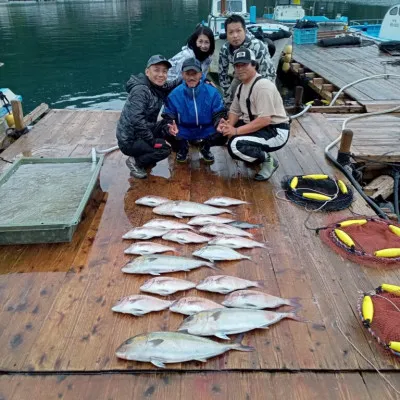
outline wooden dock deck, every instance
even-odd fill
[[[280,182],[285,175],[317,173],[342,176],[324,160],[323,148],[340,134],[337,127],[320,114],[309,114],[293,122],[290,143],[277,153],[280,167],[269,183],[252,181],[254,171],[232,160],[224,148],[213,148],[216,160],[213,166],[205,166],[199,159],[197,151],[193,151],[189,165],[176,165],[173,157],[160,163],[146,180],[131,179],[125,164],[126,157],[118,151],[107,156],[101,172],[100,183],[104,196],[100,202],[91,201],[71,243],[62,244],[2,246],[0,252],[0,398],[9,400],[26,399],[140,399],[144,398],[241,399],[397,399],[396,395],[349,343],[346,337],[400,389],[400,360],[384,352],[363,328],[356,309],[359,292],[374,289],[382,283],[400,284],[400,271],[367,268],[345,260],[329,249],[304,223],[309,214],[305,210],[281,199]],[[299,314],[310,322],[305,323],[284,320],[267,330],[258,330],[246,334],[243,342],[256,348],[254,353],[231,352],[203,363],[170,364],[162,372],[148,363],[127,362],[116,358],[115,350],[126,339],[142,332],[177,329],[184,316],[165,311],[138,318],[114,313],[109,309],[118,298],[139,292],[140,285],[148,278],[122,274],[121,267],[130,259],[122,252],[129,244],[120,238],[130,227],[141,225],[154,217],[150,208],[134,205],[135,199],[149,194],[201,202],[212,196],[223,195],[244,199],[252,204],[236,207],[238,219],[264,224],[264,228],[253,231],[256,239],[269,242],[268,248],[243,251],[255,261],[227,262],[219,264],[225,273],[253,280],[264,280],[266,292],[286,298],[299,297],[302,307]],[[1,154],[3,158],[11,161],[21,156],[67,157],[89,155],[92,147],[107,148],[115,144],[115,128],[120,113],[111,111],[53,110],[32,129]],[[316,227],[325,225],[326,221],[353,215],[349,209],[332,214],[314,213],[308,223]],[[179,273],[174,276],[197,281],[211,274],[211,270],[203,268],[189,273]],[[357,195],[351,211],[372,216],[371,211]],[[198,292],[199,295],[221,302],[224,296]],[[190,255],[196,246],[177,246],[184,255]],[[3,171],[8,164],[1,160],[0,167]],[[198,295],[193,289],[189,295]]]
[[[395,74],[400,75],[400,66],[389,63],[400,59],[400,58],[381,53],[376,45],[361,47],[350,46],[344,47],[334,47],[326,48],[315,45],[294,45],[293,53],[293,57],[295,61],[308,70],[315,72],[329,84],[333,84],[339,89],[352,82],[368,76],[383,74]],[[378,109],[388,109],[400,103],[400,78],[394,78],[386,79],[382,78],[362,82],[345,90],[346,93],[360,104],[364,106],[368,112]]]

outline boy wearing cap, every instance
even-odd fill
[[[278,150],[285,145],[289,137],[289,121],[284,108],[282,99],[274,83],[261,77],[256,70],[257,62],[253,52],[246,48],[240,48],[235,52],[233,62],[236,75],[241,82],[236,91],[229,113],[229,121],[221,120],[218,129],[225,136],[229,138],[227,148],[232,158],[255,164],[260,164],[261,168],[254,179],[260,181],[269,179],[278,167],[278,161],[273,158],[270,153]]]
[[[143,179],[147,177],[146,168],[153,166],[158,162],[168,157],[171,152],[171,147],[162,137],[165,123],[161,122],[157,123],[157,118],[161,108],[167,96],[179,83],[178,81],[167,82],[167,73],[171,65],[167,59],[160,55],[153,55],[148,61],[145,74],[132,75],[126,85],[126,89],[129,94],[118,122],[116,134],[119,147],[123,154],[129,156],[126,162],[132,176]]]
[[[170,93],[168,97],[162,117],[169,123],[169,133],[171,137],[167,139],[172,145],[177,152],[176,160],[179,162],[186,162],[188,157],[189,145],[188,141],[193,140],[202,140],[200,151],[205,162],[210,163],[214,163],[214,157],[210,150],[210,146],[225,145],[226,139],[219,133],[215,131],[221,119],[226,116],[225,107],[221,96],[217,89],[211,85],[206,83],[202,74],[201,64],[196,58],[190,58],[185,60],[182,66],[182,77],[184,82]]]

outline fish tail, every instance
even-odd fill
[[[296,312],[292,312],[284,314],[284,318],[286,318],[295,320],[299,322],[309,322],[309,321],[299,316],[298,316]]]
[[[237,214],[236,213],[232,211],[227,209],[223,209],[223,212],[226,213],[236,216]]]
[[[262,224],[254,224],[255,229],[256,228],[260,228],[265,226]]]
[[[230,346],[230,348],[234,350],[247,352],[251,352],[255,350],[255,348],[251,346],[246,346],[242,344],[242,342],[244,338],[244,333],[243,333],[239,335],[238,336],[233,342]]]
[[[261,280],[257,280],[259,281],[255,281],[255,286],[260,288],[264,288],[265,286],[265,281]]]
[[[221,271],[222,269],[218,267],[213,263],[209,262],[205,262],[204,265],[214,270]]]
[[[252,261],[252,258],[249,256],[242,255],[244,259],[248,259],[248,260]]]
[[[296,311],[295,312],[302,307],[301,303],[300,302],[300,298],[298,297],[294,297],[286,300],[288,301],[284,304],[294,307]]]

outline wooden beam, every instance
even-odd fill
[[[45,103],[42,103],[31,112],[23,118],[23,119],[25,126],[29,125],[33,122],[35,121],[50,110],[49,106]]]
[[[24,131],[26,127],[24,123],[24,120],[22,106],[21,102],[17,100],[12,100],[11,103],[12,107],[12,111],[14,119],[15,127],[16,131]]]
[[[394,178],[388,175],[382,175],[372,181],[363,189],[365,193],[372,198],[375,199],[379,196],[382,196],[383,199],[387,199],[393,192]]]

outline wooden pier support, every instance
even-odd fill
[[[11,103],[12,107],[12,111],[15,125],[15,130],[18,135],[22,135],[22,134],[26,133],[27,129],[25,124],[24,121],[23,111],[21,102],[18,100],[12,100]]]
[[[349,163],[350,150],[352,142],[353,136],[353,131],[349,129],[343,129],[342,133],[339,151],[338,153],[337,160],[341,165],[345,165]]]

